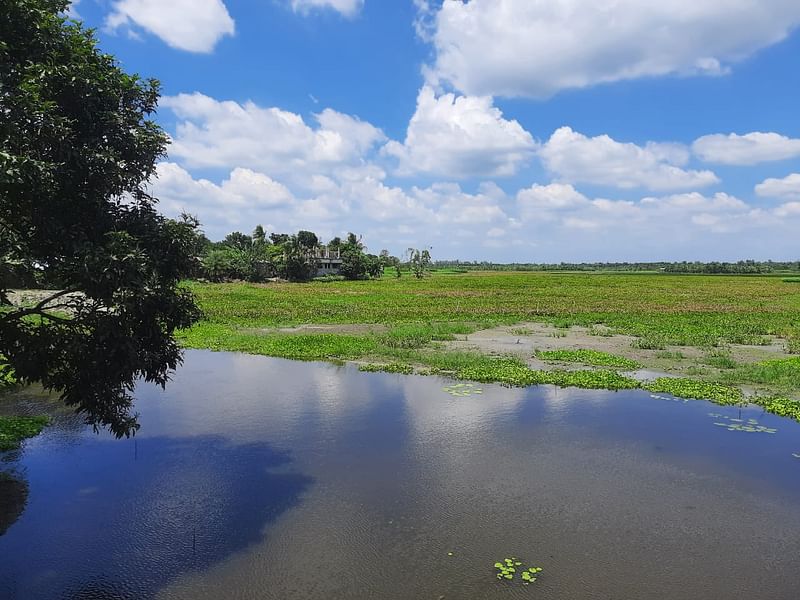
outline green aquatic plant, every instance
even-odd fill
[[[414,373],[414,368],[410,365],[399,363],[391,363],[387,364],[363,364],[359,366],[359,371],[366,372],[378,372],[395,373],[408,375]]]
[[[22,440],[38,435],[49,422],[49,417],[45,416],[0,416],[0,451],[6,451],[18,448]]]
[[[466,397],[474,395],[479,395],[483,394],[483,390],[472,383],[458,383],[450,385],[444,387],[442,390],[454,397]]]
[[[735,405],[743,402],[743,394],[740,389],[716,383],[680,378],[674,378],[662,377],[646,383],[641,386],[652,393],[667,393],[677,397],[708,400],[721,405]]]
[[[767,412],[780,416],[790,418],[800,422],[800,401],[781,396],[764,396],[759,395],[748,398],[748,401],[761,407]]]
[[[588,349],[562,349],[560,350],[537,351],[534,356],[540,360],[551,361],[578,363],[586,365],[615,368],[626,370],[634,370],[642,367],[638,362],[606,352]]]
[[[536,566],[525,567],[522,561],[514,557],[510,557],[494,563],[494,567],[496,571],[495,575],[498,580],[502,580],[513,581],[518,573],[523,585],[527,585],[536,581],[538,574],[544,570],[540,567]]]

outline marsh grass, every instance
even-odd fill
[[[793,358],[771,360],[749,365],[739,365],[730,373],[724,374],[725,380],[731,384],[754,383],[786,390],[796,389],[800,381],[800,357],[791,357]]]
[[[713,350],[704,356],[701,361],[702,363],[722,370],[735,369],[738,364],[732,357],[729,351],[720,349],[716,350]]]

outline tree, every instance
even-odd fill
[[[303,248],[310,250],[317,248],[319,244],[318,236],[312,232],[308,231],[300,230],[297,235],[297,243]]]
[[[431,264],[431,257],[428,249],[418,250],[420,249],[409,248],[408,250],[410,267],[416,278],[423,278],[426,274]]]
[[[154,174],[156,161],[164,155],[168,137],[149,117],[154,112],[159,94],[158,82],[125,73],[111,56],[100,53],[92,33],[64,18],[67,0],[2,0],[0,26],[0,257],[2,264],[19,265],[60,289],[30,306],[12,305],[5,268],[0,277],[0,351],[21,383],[40,382],[84,415],[86,422],[97,428],[107,426],[116,436],[129,435],[138,428],[130,393],[139,379],[164,385],[183,357],[172,332],[192,324],[200,316],[190,292],[179,287],[179,281],[196,266],[197,223],[165,219],[154,210],[157,200],[146,193],[146,182]]]
[[[262,225],[258,224],[254,230],[252,234],[252,240],[254,245],[262,246],[266,244],[267,240],[265,231]]]
[[[237,231],[227,234],[222,243],[227,246],[243,250],[250,248],[253,244],[253,239],[249,236]]]

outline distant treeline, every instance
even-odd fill
[[[588,263],[500,263],[452,260],[439,260],[434,263],[434,267],[438,269],[506,271],[583,271],[587,272],[600,271],[660,272],[694,274],[765,274],[777,272],[800,272],[800,261],[784,262],[746,260],[735,262],[650,262]]]

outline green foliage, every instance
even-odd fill
[[[428,249],[421,249],[408,248],[409,260],[409,265],[415,277],[419,279],[423,278],[428,272],[432,263],[431,256]]]
[[[737,364],[727,351],[720,350],[716,350],[708,353],[702,360],[703,363],[718,369],[732,369],[736,368]]]
[[[732,372],[726,375],[726,380],[732,383],[753,383],[767,385],[783,389],[794,389],[800,382],[800,357],[791,357],[793,358],[771,360],[749,365],[740,365]]]
[[[455,339],[455,334],[468,334],[474,332],[474,327],[463,323],[410,323],[393,326],[379,340],[387,346],[394,348],[421,348],[435,340],[442,341]]]
[[[779,416],[791,418],[800,422],[800,401],[795,400],[779,396],[756,396],[747,399],[748,401],[762,407],[765,411]]]
[[[17,382],[13,369],[7,362],[4,356],[0,354],[0,391],[16,386]]]
[[[180,338],[185,347],[194,348],[205,348],[218,351],[242,352],[301,360],[351,360],[361,358],[376,348],[376,343],[372,338],[358,336],[331,334],[288,335],[257,332],[234,331],[221,326],[205,323],[180,333]]]
[[[643,385],[643,388],[655,393],[668,393],[678,397],[696,399],[702,399],[723,405],[733,405],[740,404],[744,398],[742,392],[737,388],[715,383],[682,378],[665,378],[656,379]]]
[[[544,570],[540,567],[532,566],[526,567],[523,562],[514,557],[510,557],[494,563],[495,575],[498,580],[510,582],[515,580],[516,576],[519,575],[519,579],[524,586],[536,582],[539,574]]]
[[[535,353],[535,357],[546,361],[554,361],[579,363],[587,365],[617,368],[625,370],[634,370],[640,368],[640,364],[632,360],[601,351],[586,349],[571,350],[563,349],[562,350],[538,351]]]
[[[410,365],[394,362],[396,363],[382,364],[363,364],[359,366],[359,371],[366,372],[381,372],[403,374],[409,375],[414,373],[414,368]]]
[[[58,392],[65,403],[75,407],[94,427],[107,426],[118,436],[129,434],[138,426],[131,412],[131,390],[138,379],[164,385],[182,357],[172,334],[175,329],[189,327],[199,314],[191,294],[177,283],[196,271],[197,223],[186,219],[171,221],[159,215],[146,186],[166,148],[167,136],[152,119],[159,94],[159,83],[123,72],[112,57],[98,51],[92,32],[63,18],[67,2],[54,0],[5,0],[0,25],[0,264],[17,265],[34,279],[62,290],[29,307],[10,306],[8,269],[0,271],[0,349],[22,384],[37,381]]]
[[[22,440],[38,435],[49,422],[48,416],[0,416],[0,451],[8,451],[18,448]]]

